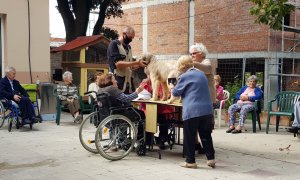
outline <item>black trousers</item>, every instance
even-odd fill
[[[21,112],[21,116],[22,120],[27,119],[27,118],[30,119],[33,117],[35,117],[35,113],[34,108],[29,98],[30,97],[21,97],[20,101],[18,102],[19,108]]]
[[[122,90],[124,85],[125,77],[117,76],[115,76],[115,78],[117,82],[118,87],[121,91]],[[135,91],[135,88],[133,83],[133,79],[131,77],[131,91],[129,88],[129,84],[126,85],[126,89],[124,93],[126,94],[130,94],[130,91],[133,92]]]
[[[198,131],[203,148],[205,154],[208,160],[216,159],[215,158],[215,153],[213,145],[212,137],[211,136],[213,125],[212,121],[213,115],[204,115],[206,116],[202,116],[193,118],[186,120],[183,121],[184,127],[184,146],[186,158],[186,162],[189,163],[195,163],[195,139],[197,131]]]
[[[171,120],[166,119],[166,115],[160,114],[158,115],[159,131],[159,137],[160,141],[164,142],[167,141],[168,135],[168,131],[170,123],[169,121]]]

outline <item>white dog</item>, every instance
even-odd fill
[[[163,91],[163,95],[162,100],[166,101],[168,98],[169,89],[167,84],[168,78],[176,78],[176,80],[178,76],[177,67],[177,62],[176,60],[172,60],[160,61],[156,59],[154,55],[150,54],[146,54],[141,57],[144,62],[145,60],[147,65],[146,70],[146,74],[149,74],[150,76],[153,92],[152,99],[150,100],[157,101],[158,99],[158,94],[159,86],[161,83]],[[172,98],[172,102],[176,99]]]

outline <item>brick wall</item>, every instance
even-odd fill
[[[199,0],[195,2],[195,42],[204,42],[210,52],[218,53],[227,52],[259,51],[266,50],[267,48],[267,41],[268,27],[260,25],[254,23],[255,18],[249,14],[249,9],[252,5],[248,1],[238,0],[226,0],[228,1],[219,0],[209,1]]]
[[[62,61],[61,62],[62,58],[62,52],[57,52],[59,53],[50,53],[51,65],[51,67],[50,76],[52,80],[52,76],[55,72],[54,73],[55,69],[62,69],[61,63]]]
[[[124,11],[124,16],[123,14],[122,18],[113,18],[106,20],[104,26],[105,26],[109,27],[118,31],[119,35],[122,34],[122,30],[127,26],[132,26],[135,30],[135,37],[131,43],[132,49],[134,55],[141,54],[142,52],[142,35],[143,37],[142,30],[142,8],[135,8],[131,9],[128,9]]]
[[[166,4],[160,4],[162,5],[148,7],[148,51],[155,54],[183,54],[188,53],[188,2],[178,2],[180,3]]]
[[[205,0],[195,0],[195,17],[194,42],[203,42],[207,47],[210,53],[246,52],[261,51],[267,51],[269,46],[270,50],[275,50],[274,39],[274,30],[269,31],[268,26],[254,23],[255,18],[248,13],[252,3],[246,0],[215,0],[211,1]],[[189,34],[188,29],[189,1],[175,1],[172,3],[164,3],[148,6],[148,41],[147,46],[148,52],[161,55],[176,55],[188,53],[188,39]],[[123,4],[126,8],[124,10],[124,15],[122,19],[119,18],[106,20],[105,25],[117,29],[119,34],[126,24],[134,27],[136,31],[136,37],[131,44],[135,55],[140,55],[143,50],[143,11],[142,4],[143,0],[130,0]],[[281,32],[277,32],[277,50],[281,50]],[[285,50],[292,46],[291,42],[285,42]],[[127,6],[136,5],[140,2],[140,6],[132,8]],[[287,38],[294,35],[291,33],[285,33]],[[300,12],[298,9],[297,14],[299,20]],[[295,18],[291,15],[291,22]]]

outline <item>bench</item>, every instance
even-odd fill
[[[275,96],[275,99],[272,100],[268,102],[268,113],[266,129],[266,133],[268,134],[270,122],[270,117],[272,116],[276,116],[276,132],[278,132],[278,131],[280,116],[286,116],[290,117],[293,122],[294,116],[294,107],[295,103],[299,100],[300,96],[300,94],[299,92],[289,91],[282,91]],[[277,102],[276,110],[273,111],[272,108],[272,104],[275,102]]]

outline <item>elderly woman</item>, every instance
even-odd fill
[[[118,87],[118,83],[114,76],[111,74],[102,74],[99,78],[99,85],[100,89],[99,89],[98,93],[108,93],[112,98],[112,102],[111,102],[113,107],[117,107],[121,105],[121,104],[126,105],[130,105],[132,100],[137,98],[139,93],[144,90],[144,86],[139,86],[134,92],[130,94],[126,94],[121,91]],[[136,121],[140,119],[138,117],[131,109],[125,111],[119,112],[118,113],[123,115],[127,117],[132,121]],[[138,137],[136,138],[140,139],[143,135],[143,124],[139,124],[138,131]],[[145,118],[144,112],[141,110],[135,109],[136,112],[138,112],[142,120],[146,119]]]
[[[61,102],[61,104],[67,107],[74,118],[74,122],[79,123],[82,119],[80,115],[80,107],[78,93],[77,87],[72,83],[73,81],[72,73],[68,71],[66,71],[63,75],[63,83],[57,85],[57,94]]]
[[[229,129],[225,132],[228,133],[241,133],[243,128],[247,113],[253,110],[254,110],[254,101],[262,99],[263,95],[262,90],[258,87],[256,87],[257,82],[257,78],[254,74],[248,78],[248,86],[245,86],[240,89],[237,93],[235,97],[238,101],[234,104],[229,107],[228,111],[229,119],[229,123],[228,121]],[[239,122],[237,127],[234,126],[235,120],[235,114],[237,111],[241,111],[240,112]]]
[[[206,58],[206,56],[208,53],[208,51],[206,47],[201,43],[195,43],[194,45],[190,46],[190,54],[192,58],[194,65],[194,67],[204,72],[208,80],[208,85],[212,103],[216,103],[216,90],[214,84],[214,77],[215,69],[212,64],[210,60]]]
[[[208,80],[208,84],[211,100],[213,104],[214,107],[217,107],[216,102],[216,91],[214,81],[214,75],[216,70],[212,63],[211,64],[211,60],[207,59],[206,56],[208,53],[208,51],[205,45],[201,43],[196,43],[192,45],[191,45],[189,50],[191,55],[194,66],[196,68],[204,72]],[[196,146],[196,150],[197,148],[199,154],[201,154],[203,153],[203,149],[198,139],[198,134],[195,139]],[[212,121],[214,122],[214,120],[212,117]]]
[[[172,91],[172,96],[181,96],[182,100],[182,117],[184,125],[184,146],[186,158],[186,162],[180,166],[187,168],[197,168],[197,164],[195,162],[195,139],[197,131],[198,131],[206,156],[208,160],[207,165],[211,167],[215,167],[215,153],[214,149],[211,135],[213,126],[212,120],[213,116],[213,111],[212,103],[211,99],[209,95],[208,81],[204,73],[197,69],[193,68],[193,62],[190,56],[181,56],[178,60],[178,70],[180,74],[178,82],[175,87],[171,84],[170,86]]]
[[[94,82],[93,81],[90,85],[89,83],[88,90],[89,91],[93,91],[98,92],[99,90],[99,81],[100,77],[102,74],[101,72],[97,72],[95,73],[93,78]],[[96,98],[96,94],[92,93],[92,96],[95,100]]]
[[[222,78],[218,75],[215,75],[214,78],[215,85],[216,91],[216,101],[217,107],[220,107],[220,101],[223,100],[224,96],[223,98],[223,92],[224,88],[220,85],[221,79]]]

